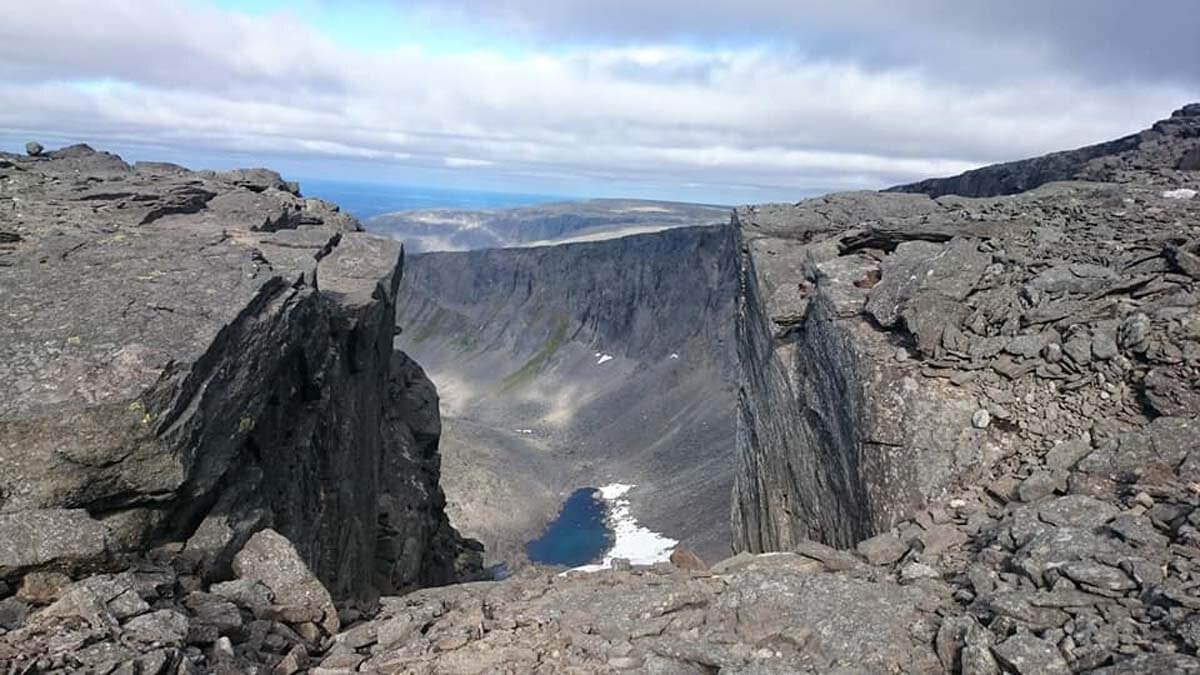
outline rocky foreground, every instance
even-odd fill
[[[470,552],[445,528],[436,486],[436,419],[429,385],[376,335],[297,361],[261,377],[288,385],[262,403],[232,393],[274,358],[271,348],[237,359],[235,325],[271,305],[241,304],[216,315],[204,289],[252,282],[270,260],[314,307],[320,327],[345,315],[344,296],[327,285],[322,266],[362,234],[342,229],[295,257],[321,275],[297,277],[261,213],[215,238],[229,259],[179,287],[189,301],[157,309],[170,295],[131,296],[128,324],[76,322],[147,278],[188,280],[189,262],[208,249],[163,230],[214,232],[204,213],[217,195],[240,190],[297,205],[289,185],[249,189],[232,177],[191,173],[175,179],[121,163],[75,150],[51,159],[4,157],[5,193],[14,206],[1,222],[4,331],[0,439],[0,533],[0,660],[11,672],[540,673],[645,672],[1200,673],[1200,105],[1119,142],[884,193],[854,193],[736,211],[734,223],[740,244],[738,471],[733,524],[741,554],[710,567],[680,550],[669,564],[563,576],[529,571],[505,581],[467,583],[394,594],[463,575],[444,552]],[[386,364],[390,404],[371,410],[398,425],[366,428],[407,439],[398,473],[421,487],[375,493],[375,501],[348,524],[400,517],[383,495],[431,494],[416,525],[442,535],[401,539],[382,525],[370,542],[375,593],[356,594],[358,564],[330,565],[364,555],[331,543],[353,541],[356,525],[314,532],[258,483],[249,493],[230,488],[294,455],[335,464],[345,446],[300,443],[286,433],[311,407],[272,418],[269,405],[358,406],[377,400],[348,384]],[[207,483],[194,467],[203,445],[167,445],[175,419],[189,420],[191,443],[237,444],[226,480]],[[354,492],[311,468],[295,491],[318,517]],[[363,431],[336,423],[345,413],[314,413],[318,424],[301,428],[314,441]],[[145,336],[181,341],[177,361],[132,356],[156,351]],[[264,507],[253,526],[217,508],[226,493],[233,504]],[[163,201],[162,184],[214,193],[201,201]],[[198,342],[149,317],[191,315]],[[372,268],[369,296],[388,313],[388,286]],[[158,236],[163,247],[110,251],[106,245]],[[195,533],[238,522],[215,549]],[[276,311],[244,335],[264,335],[290,315]],[[233,415],[203,394],[221,388],[238,403]],[[125,331],[110,343],[82,329]],[[291,214],[293,238],[314,226]],[[64,266],[76,255],[95,255],[90,265]],[[86,177],[111,164],[118,177]],[[117,432],[97,422],[130,418]]]

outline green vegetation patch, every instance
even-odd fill
[[[539,350],[519,369],[506,377],[502,384],[501,393],[505,393],[524,385],[530,382],[562,345],[566,338],[569,323],[564,319],[560,318],[551,334]]]
[[[424,342],[432,337],[437,331],[441,322],[445,319],[448,313],[441,306],[437,306],[429,319],[423,322],[419,329],[414,337],[415,342],[420,343]]]

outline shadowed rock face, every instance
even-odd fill
[[[439,577],[460,546],[442,515],[437,483],[436,394],[415,366],[392,351],[395,292],[401,273],[399,243],[362,233],[357,222],[321,200],[306,198],[270,171],[194,172],[163,163],[129,166],[114,155],[76,146],[34,157],[0,156],[0,277],[0,527],[20,530],[23,522],[88,518],[105,530],[103,552],[92,551],[93,536],[75,552],[51,545],[44,560],[0,557],[0,574],[9,575],[41,565],[92,566],[169,542],[184,543],[184,555],[200,559],[207,576],[227,575],[232,556],[254,531],[270,525],[289,538],[308,564],[338,597],[404,588]],[[401,473],[380,471],[395,464]]]
[[[444,445],[446,488],[455,525],[484,542],[492,556],[511,563],[522,558],[521,544],[536,537],[574,488],[621,482],[638,485],[630,494],[633,513],[647,527],[677,539],[713,561],[729,553],[728,502],[733,466],[732,324],[735,281],[732,230],[724,226],[676,229],[606,241],[545,247],[422,254],[409,259],[398,308],[399,344],[425,366],[443,394],[447,428]]]

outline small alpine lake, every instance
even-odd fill
[[[565,501],[559,514],[538,538],[527,543],[524,548],[530,561],[536,564],[575,567],[599,561],[613,545],[614,535],[608,524],[608,507],[599,489],[587,487],[575,490]]]

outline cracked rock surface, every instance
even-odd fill
[[[80,574],[121,569],[126,560],[165,545],[194,563],[206,582],[229,577],[234,555],[255,531],[271,526],[284,535],[336,599],[363,599],[455,578],[455,566],[479,555],[449,528],[438,483],[437,437],[436,394],[418,366],[392,348],[396,286],[402,271],[400,244],[362,232],[358,222],[322,200],[302,197],[297,186],[264,169],[209,172],[156,163],[127,164],[115,155],[74,146],[25,156],[0,154],[0,579],[14,589],[27,571]]]

